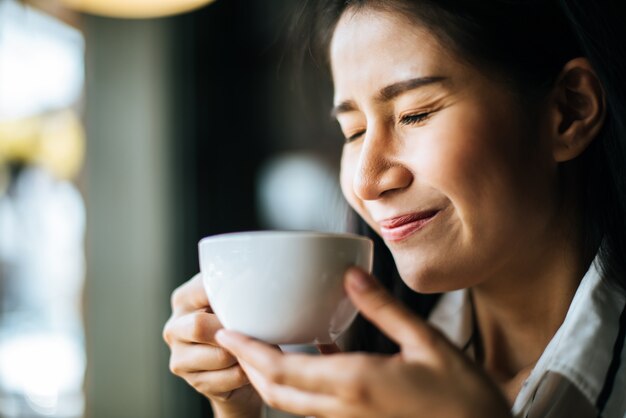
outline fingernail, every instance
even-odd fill
[[[349,275],[349,283],[352,288],[356,291],[360,292],[364,292],[372,288],[372,283],[370,277],[366,273],[359,269],[355,268],[351,268],[348,273]]]

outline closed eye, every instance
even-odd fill
[[[431,117],[434,112],[422,112],[420,113],[404,115],[399,119],[399,123],[406,126],[417,125],[424,122]],[[365,134],[365,130],[361,130],[345,138],[345,142],[348,143],[358,139]]]
[[[363,131],[359,131],[345,138],[346,143],[352,142],[362,136],[365,132],[365,130],[361,130]]]
[[[418,124],[427,120],[432,114],[432,112],[421,112],[423,113],[411,114],[400,117],[399,123],[406,126]]]

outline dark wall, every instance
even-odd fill
[[[257,0],[230,0],[217,2],[194,15],[195,55],[195,108],[197,124],[195,162],[197,169],[197,183],[198,233],[202,235],[259,228],[255,206],[255,175],[263,161],[274,153],[297,149],[311,149],[333,158],[332,153],[338,151],[339,143],[321,139],[329,137],[323,131],[330,125],[325,112],[312,115],[313,105],[299,94],[297,70],[292,67],[291,52],[286,41],[287,30],[297,2]],[[325,106],[330,107],[330,92],[328,84],[319,76],[314,91],[326,91],[328,102]]]
[[[228,232],[259,229],[255,188],[258,170],[267,159],[279,153],[297,151],[310,151],[327,160],[330,166],[337,166],[341,143],[338,132],[328,115],[332,96],[330,83],[318,68],[306,61],[302,67],[295,68],[292,58],[294,45],[289,38],[288,29],[296,7],[301,2],[278,0],[219,0],[202,10],[175,18],[177,42],[177,81],[172,96],[178,105],[177,127],[171,135],[176,143],[173,156],[180,171],[178,189],[180,217],[179,222],[184,244],[180,276],[173,278],[174,285],[180,284],[198,271],[196,244],[204,236]],[[191,402],[201,402],[204,415],[209,411],[208,403],[181,386],[181,395]]]

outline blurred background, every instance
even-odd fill
[[[197,241],[204,236],[227,232],[260,229],[303,229],[343,231],[349,216],[336,184],[341,138],[330,118],[331,87],[322,70],[309,59],[297,67],[292,59],[300,38],[288,32],[301,1],[271,0],[181,0],[0,0],[0,418],[27,417],[153,418],[157,417],[211,417],[209,403],[168,371],[168,350],[160,335],[170,312],[170,291],[198,272]]]

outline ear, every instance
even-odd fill
[[[550,129],[553,140],[553,157],[556,162],[563,162],[571,160],[579,156],[585,150],[598,134],[603,126],[606,110],[604,91],[588,59],[580,57],[567,62],[563,68],[553,89],[549,106],[551,110]]]

